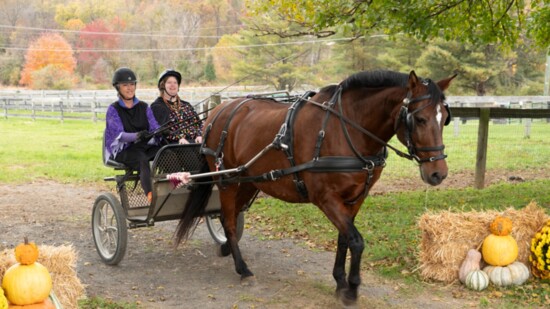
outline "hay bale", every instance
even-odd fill
[[[72,246],[62,246],[56,247],[52,246],[40,245],[39,247],[40,253],[38,261],[46,267],[47,267],[51,275],[53,283],[53,290],[55,294],[64,308],[78,308],[78,300],[84,296],[84,287],[77,276],[76,271],[76,253]],[[0,252],[0,278],[2,278],[7,268],[16,263],[14,255],[13,249],[6,249]]]
[[[418,225],[421,231],[421,239],[418,258],[421,278],[447,282],[451,282],[458,279],[458,273],[460,266],[470,248],[479,249],[484,239],[489,233],[489,225],[497,215],[505,216],[513,220],[513,230],[511,234],[517,240],[519,251],[518,260],[529,266],[528,261],[531,239],[539,228],[549,219],[544,210],[532,201],[525,207],[518,210],[510,208],[500,212],[495,210],[479,212],[475,211],[458,213],[449,211],[436,212],[429,212],[424,214],[419,218]]]

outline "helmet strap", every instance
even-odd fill
[[[173,95],[169,94],[166,89],[167,88],[163,88],[162,90],[164,94],[168,96],[168,101],[172,103],[176,102],[178,97],[178,93],[177,91],[175,95]]]

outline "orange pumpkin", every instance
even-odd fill
[[[495,235],[500,236],[506,236],[510,234],[512,230],[512,220],[506,217],[498,216],[491,222],[490,227],[490,232]]]
[[[24,242],[16,246],[15,251],[15,257],[18,262],[23,265],[28,265],[32,264],[37,261],[39,253],[37,246],[34,242],[29,242],[27,237],[25,237]]]
[[[52,301],[48,298],[42,302],[29,305],[16,305],[10,304],[8,308],[9,309],[56,309],[56,308]]]

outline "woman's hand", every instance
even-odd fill
[[[179,144],[189,144],[189,143],[185,138],[181,138],[179,141]]]
[[[198,143],[202,143],[202,136],[198,136],[195,138],[195,142]]]

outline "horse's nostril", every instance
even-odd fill
[[[436,185],[440,184],[446,177],[448,175],[443,175],[438,172],[434,172],[431,176],[430,178],[431,180],[431,184]]]

